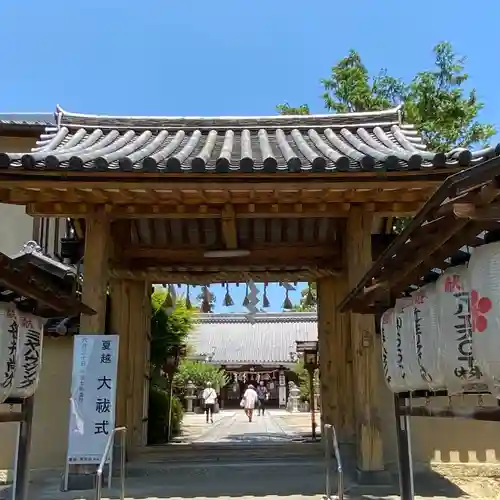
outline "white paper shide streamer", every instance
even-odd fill
[[[14,387],[10,396],[17,398],[26,398],[32,396],[35,392],[37,388],[39,380],[41,366],[42,344],[44,320],[37,316],[27,313],[16,311],[18,327],[18,356],[14,380]]]
[[[500,242],[494,242],[474,249],[469,262],[470,284],[471,288],[470,297],[470,309],[472,336],[474,353],[486,377],[490,382],[490,391],[498,397],[500,396],[500,259]]]
[[[0,303],[0,403],[4,402],[11,394],[15,387],[15,377],[16,367],[18,360],[18,326],[15,305],[7,303]]]

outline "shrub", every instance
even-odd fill
[[[204,388],[207,382],[211,382],[212,386],[219,391],[228,383],[228,376],[225,371],[212,364],[196,361],[184,359],[182,360],[174,377],[174,383],[176,388],[182,392],[184,391],[188,382],[191,381],[198,390]]]
[[[303,402],[310,402],[310,379],[308,369],[307,371],[305,367],[302,358],[294,365],[293,370],[297,377],[298,381],[298,386],[300,390],[300,400]],[[319,371],[315,369],[314,378],[316,382],[319,378]]]
[[[148,444],[159,444],[167,442],[168,436],[169,400],[170,398],[168,392],[157,386],[151,386],[149,394],[148,429]],[[178,397],[174,395],[172,399],[172,417],[171,422],[172,428],[171,437],[177,436],[180,432],[184,411],[181,402]]]

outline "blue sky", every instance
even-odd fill
[[[386,68],[392,74],[409,79],[418,71],[428,68],[432,62],[432,46],[442,40],[451,41],[457,52],[466,56],[470,82],[486,105],[480,117],[500,128],[500,68],[497,64],[499,4],[489,1],[479,13],[463,0],[421,0],[417,2],[390,0],[343,2],[332,0],[299,1],[295,0],[211,1],[192,0],[178,1],[143,0],[137,3],[112,0],[87,0],[83,2],[25,0],[21,2],[0,2],[1,44],[0,112],[32,112],[53,111],[57,103],[69,111],[132,115],[215,115],[274,114],[276,104],[287,101],[291,104],[309,103],[312,112],[323,112],[319,79],[328,75],[331,66],[351,48],[358,50],[370,71]],[[273,310],[279,310],[284,294],[274,286],[269,294]],[[241,305],[245,286],[234,289],[233,300]],[[224,294],[220,286],[216,287],[219,304]]]

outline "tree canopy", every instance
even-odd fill
[[[327,110],[341,113],[383,110],[402,104],[403,121],[413,124],[420,133],[429,150],[437,152],[448,152],[455,148],[482,146],[497,132],[491,124],[481,123],[478,119],[478,114],[484,105],[477,97],[476,89],[466,90],[465,85],[469,77],[465,70],[466,59],[456,54],[449,42],[441,42],[434,47],[434,67],[417,73],[410,81],[406,82],[402,79],[388,74],[387,70],[381,70],[375,75],[370,75],[358,52],[354,50],[332,67],[329,77],[321,80],[323,91],[322,97]],[[316,310],[316,290],[311,285],[303,289],[300,303],[293,309],[301,311]],[[310,114],[309,106],[305,104],[295,107],[286,103],[276,106],[280,114]],[[394,230],[399,233],[406,223],[406,219],[395,218]]]
[[[151,299],[152,312],[151,325],[151,362],[154,367],[160,367],[165,360],[166,356],[171,353],[173,347],[186,343],[187,338],[194,325],[194,312],[186,307],[185,299],[179,296],[176,301],[175,306],[170,313],[164,305],[168,292],[164,289],[158,288],[153,293]]]
[[[464,86],[470,76],[465,71],[466,58],[456,55],[451,44],[447,42],[441,42],[434,47],[434,68],[417,73],[409,82],[388,74],[387,70],[380,70],[378,74],[371,76],[357,51],[351,50],[348,55],[332,67],[330,76],[321,80],[324,92],[322,96],[327,110],[338,112],[353,112],[383,110],[404,103],[403,109],[404,121],[414,124],[430,151],[445,152],[457,147],[468,147],[485,144],[495,133],[493,125],[480,123],[477,119],[477,115],[484,105],[477,97],[476,89],[466,90]],[[286,103],[277,106],[277,110],[282,114],[309,114],[309,106],[305,104],[295,107]]]

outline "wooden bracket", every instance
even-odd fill
[[[236,219],[234,207],[230,204],[226,204],[222,210],[221,219],[222,233],[225,245],[227,249],[236,249],[238,246],[237,232],[236,223]]]

